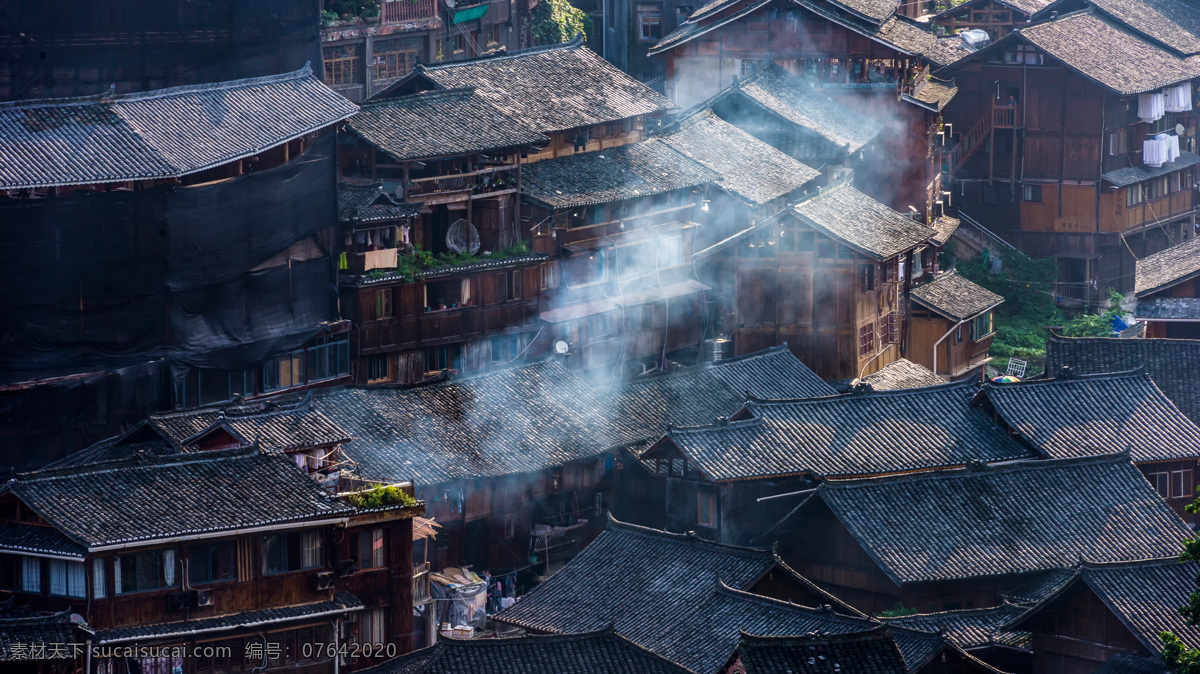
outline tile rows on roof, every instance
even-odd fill
[[[1148,462],[1200,457],[1200,428],[1183,414],[1155,385],[1148,374],[1143,370],[1126,373],[1058,377],[1053,379],[1033,379],[1015,383],[986,383],[981,396],[1000,416],[1002,420],[1040,451],[1053,458],[1107,454],[1128,449],[1134,462]]]
[[[1179,608],[1188,605],[1190,594],[1196,590],[1196,580],[1200,573],[1200,562],[1179,562],[1178,554],[1164,559],[1118,564],[1083,564],[1081,579],[1151,653],[1157,653],[1162,646],[1158,636],[1164,632],[1175,633],[1188,648],[1200,648],[1200,627],[1189,625],[1179,612]]]
[[[1200,163],[1200,156],[1186,150],[1182,150],[1174,161],[1167,162],[1158,167],[1154,167],[1143,165],[1121,168],[1102,174],[1100,178],[1118,187],[1126,187],[1169,174]]]
[[[883,620],[887,623],[935,634],[942,633],[953,643],[963,649],[970,649],[993,644],[1031,650],[1031,633],[1022,631],[1009,631],[1005,629],[1006,625],[1025,613],[1029,607],[1006,603],[995,607],[947,611],[935,613],[919,614]]]
[[[953,81],[948,82],[936,79],[931,76],[924,80],[922,85],[914,89],[912,97],[921,102],[933,106],[939,113],[954,97],[959,92]]]
[[[546,134],[668,111],[675,107],[671,101],[618,69],[576,40],[567,44],[535,48],[467,61],[419,67],[418,71],[439,85],[448,88],[474,87],[476,92],[504,114],[521,120],[536,131]]]
[[[957,230],[962,221],[947,215],[943,215],[935,219],[931,226],[937,233],[932,240],[935,245],[944,246],[950,239]]]
[[[216,425],[224,424],[250,443],[255,443],[267,450],[283,452],[303,448],[330,446],[351,441],[351,436],[328,417],[315,409],[310,394],[294,399],[287,398],[240,404],[225,404],[174,412],[152,413],[148,420],[151,425],[160,430],[174,443],[181,446],[192,437]]]
[[[1152,297],[1137,300],[1134,311],[1134,317],[1142,321],[1165,320],[1179,320],[1200,321],[1200,298],[1186,298]]]
[[[978,389],[974,383],[968,382],[919,389],[859,393],[797,401],[753,401],[746,406],[756,418],[696,428],[674,429],[668,434],[671,442],[712,481],[723,481],[805,474],[820,478],[835,476],[870,475],[961,465],[977,461],[1002,461],[1033,457],[1030,451],[1007,436],[988,416],[966,404]]]
[[[458,156],[547,143],[551,140],[532,128],[520,118],[503,113],[471,87],[456,89],[436,90],[399,97],[390,97],[365,103],[357,115],[350,119],[346,128],[368,143],[382,150],[396,161]]]
[[[1002,45],[1009,40],[1024,39],[1066,65],[1119,95],[1129,95],[1147,92],[1200,77],[1200,56],[1181,57],[1132,33],[1127,29],[1088,10],[1063,15],[1057,19],[1019,29],[995,44]]]
[[[26,607],[16,605],[14,595],[0,604],[0,662],[24,662],[19,667],[27,666],[31,661],[48,660],[71,660],[75,658],[74,648],[54,648],[52,644],[72,644],[81,642],[75,632],[69,610],[47,615],[35,613]],[[42,668],[35,665],[37,671]],[[43,647],[35,650],[37,646]]]
[[[885,260],[922,245],[936,235],[935,230],[916,222],[848,185],[830,187],[795,206],[795,211],[807,224],[863,253]]]
[[[1122,372],[1136,369],[1144,366],[1157,387],[1192,421],[1200,424],[1200,349],[1200,340],[1166,339],[1068,338],[1052,335],[1047,342],[1046,372],[1056,373],[1064,367],[1072,367],[1077,374],[1092,374]]]
[[[1141,297],[1193,277],[1200,273],[1200,237],[1194,237],[1179,244],[1153,254],[1136,261],[1135,266],[1135,295]]]
[[[468,640],[460,639],[439,639],[436,645],[401,656],[370,670],[370,674],[695,674],[689,670],[666,659],[621,636],[610,628],[583,633],[525,636],[509,638]]]
[[[816,499],[824,502],[889,577],[899,584],[1025,573],[1071,567],[1081,558],[1098,561],[1124,561],[1177,555],[1183,540],[1190,535],[1190,529],[1156,492],[1124,454],[1080,459],[1024,461],[1002,466],[973,466],[960,470],[824,483],[806,506],[811,508]],[[1088,499],[1079,499],[1077,490],[1063,486],[1088,484]]]
[[[1003,594],[1003,599],[1007,602],[1025,605],[1037,603],[1059,591],[1064,585],[1072,580],[1075,574],[1073,569],[1063,568],[1027,574],[1022,581],[1006,590]]]
[[[522,183],[523,195],[536,203],[555,209],[605,203],[653,195],[719,181],[721,175],[676,151],[659,139],[650,139],[643,142],[537,162],[524,168]]]
[[[1185,0],[1094,0],[1090,3],[1099,10],[1149,38],[1165,45],[1181,55],[1187,56],[1200,54],[1200,14],[1193,5],[1189,5]]]
[[[0,525],[0,550],[7,552],[45,554],[75,557],[81,560],[86,556],[86,548],[66,536],[55,528],[28,524],[6,523]]]
[[[738,0],[715,0],[694,13],[683,23],[648,50],[648,55],[653,56],[663,53],[706,33],[738,20],[770,4],[773,0],[757,0],[743,4]],[[718,14],[718,10],[738,6],[737,11]]]
[[[348,592],[339,592],[331,600],[266,609],[184,621],[157,623],[101,630],[96,633],[96,643],[101,644],[115,644],[185,636],[235,629],[257,627],[265,631],[266,626],[274,627],[282,623],[300,620],[310,620],[326,616],[336,616],[361,610],[365,606],[359,598]]]
[[[351,117],[358,108],[319,81],[307,66],[294,72],[274,76],[171,88],[132,94],[0,103],[0,155],[6,159],[0,167],[0,189],[11,189],[180,177],[258,153]]]
[[[914,287],[910,294],[914,301],[954,321],[963,321],[979,315],[998,306],[1005,301],[1003,297],[984,288],[960,275],[955,270],[938,275],[931,281]]]
[[[869,384],[874,391],[883,391],[937,386],[946,383],[944,379],[921,365],[902,358],[887,365],[877,372],[862,378],[863,383]]]
[[[404,203],[384,189],[382,183],[376,183],[369,185],[357,185],[341,182],[337,186],[338,216],[339,222],[374,222],[415,218],[423,207],[421,203]]]
[[[31,473],[9,482],[3,489],[13,492],[24,504],[72,540],[90,548],[159,539],[181,535],[227,531],[273,524],[349,516],[355,511],[296,468],[292,459],[277,453],[260,453],[256,448],[243,448],[226,452],[213,451],[159,458],[150,463],[95,469],[88,466],[45,474]]]
[[[770,637],[743,635],[738,647],[738,654],[747,674],[836,674],[848,673],[881,674],[905,674],[908,670],[899,646],[885,625],[861,632],[825,635],[785,636]]]
[[[1168,674],[1168,670],[1159,658],[1151,657],[1145,657],[1123,654],[1118,654],[1110,658],[1091,673],[1094,674]]]
[[[669,146],[720,175],[719,184],[725,190],[755,205],[764,205],[773,200],[788,195],[821,174],[724,120],[706,109],[686,119],[659,137]]]

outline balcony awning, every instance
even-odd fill
[[[453,19],[452,24],[457,24],[482,18],[487,12],[490,4],[483,4],[478,6],[465,9],[456,12]]]

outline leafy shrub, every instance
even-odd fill
[[[416,506],[418,501],[397,486],[384,486],[380,485],[368,491],[352,494],[347,497],[347,501],[355,507],[369,509],[397,505],[408,507]]]

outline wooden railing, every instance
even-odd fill
[[[390,24],[417,21],[431,19],[436,16],[434,0],[385,0],[383,4],[382,17],[382,23]]]
[[[515,187],[515,165],[499,166],[468,173],[445,176],[438,176],[411,180],[408,193],[409,197],[426,196],[432,194],[469,190],[476,191],[494,191],[500,189],[509,189]]]
[[[430,562],[425,562],[421,564],[413,566],[412,579],[412,584],[413,592],[412,601],[416,603],[430,598],[429,583]]]
[[[996,128],[1014,128],[1020,126],[1020,106],[1014,105],[992,106],[992,125]]]
[[[986,144],[986,139],[992,128],[992,117],[984,115],[966,134],[961,136],[959,143],[946,154],[947,170],[948,175],[953,177],[959,167],[963,164],[981,147]]]

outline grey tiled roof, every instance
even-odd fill
[[[1031,633],[1022,631],[1010,631],[1003,629],[1007,624],[1025,613],[1029,607],[1006,603],[995,607],[959,610],[913,615],[895,618],[883,619],[886,623],[932,633],[944,633],[951,642],[963,649],[970,649],[993,644],[1031,650]]]
[[[1063,568],[1029,574],[1023,581],[1004,592],[1003,597],[1008,602],[1027,605],[1037,603],[1054,594],[1074,578],[1074,570]]]
[[[1159,319],[1190,320],[1200,321],[1200,298],[1186,298],[1152,297],[1137,300],[1133,314],[1135,318],[1143,321]]]
[[[496,617],[497,621],[543,632],[564,633],[594,630],[612,624],[619,634],[685,667],[707,674],[725,665],[736,647],[739,630],[768,634],[801,634],[813,631],[857,631],[876,624],[863,618],[846,617],[829,610],[806,609],[728,588],[749,588],[770,572],[783,573],[804,583],[842,610],[853,611],[795,574],[769,550],[736,547],[710,542],[689,534],[674,534],[611,521],[607,529],[563,568]]]
[[[798,189],[821,174],[820,173],[725,121],[707,109],[679,123],[678,127],[661,136],[661,140],[676,150],[721,175],[719,183],[723,189],[756,205],[762,205]]]
[[[944,384],[945,380],[924,366],[902,358],[889,364],[877,372],[863,378],[863,382],[870,385],[875,391],[882,391],[926,387]]]
[[[1200,648],[1200,627],[1188,625],[1179,612],[1180,607],[1188,606],[1190,594],[1196,590],[1196,579],[1200,572],[1200,562],[1180,562],[1177,554],[1117,563],[1096,563],[1085,558],[1072,580],[1057,593],[1045,599],[1009,626],[1018,629],[1059,606],[1059,600],[1081,585],[1091,590],[1111,613],[1153,654],[1161,651],[1160,632],[1172,632],[1189,648]]]
[[[887,259],[917,247],[936,236],[935,230],[900,214],[849,185],[842,185],[823,190],[820,194],[797,205],[794,209],[806,223],[850,246],[880,259]]]
[[[676,29],[663,38],[648,51],[648,55],[653,56],[670,50],[703,34],[734,22],[770,4],[772,0],[760,0],[747,4],[737,11],[716,18],[718,11],[738,4],[741,0],[713,0],[691,14],[687,21],[678,25]]]
[[[63,534],[55,528],[28,524],[0,523],[0,551],[22,553],[26,552],[76,557],[81,560],[86,556],[86,548]]]
[[[1200,428],[1183,414],[1154,384],[1149,375],[1143,370],[1128,373],[1036,379],[1015,383],[985,383],[983,395],[1004,421],[1026,440],[1050,457],[1059,458],[1113,453],[1128,448],[1134,462],[1159,461],[1200,457]]]
[[[381,183],[366,185],[354,185],[342,182],[338,184],[337,192],[338,202],[338,217],[340,222],[367,222],[415,218],[423,208],[422,203],[405,203],[400,201],[384,189]]]
[[[899,584],[1027,573],[1073,566],[1081,558],[1100,561],[1124,561],[1177,555],[1190,529],[1156,492],[1125,454],[1081,459],[1025,461],[1006,465],[823,483],[817,493],[886,574]],[[1087,499],[1079,498],[1079,485],[1087,485]]]
[[[803,398],[831,395],[836,392],[802,362],[784,344],[761,351],[719,361],[709,366],[712,376],[722,380],[735,392],[766,399]]]
[[[1067,338],[1053,335],[1047,341],[1046,372],[1059,372],[1063,366],[1073,367],[1077,374],[1090,374],[1124,372],[1145,366],[1156,386],[1192,421],[1200,424],[1200,340],[1157,339],[1079,338]]]
[[[940,275],[930,282],[913,287],[910,294],[914,301],[955,321],[966,320],[994,308],[1004,302],[1004,298],[961,276],[955,270]]]
[[[563,208],[625,200],[720,181],[721,175],[676,151],[657,138],[638,143],[540,161],[525,167],[522,179],[522,193],[524,197],[549,208]]]
[[[809,400],[747,403],[756,418],[697,428],[674,429],[667,435],[710,480],[721,481],[804,474],[818,477],[880,474],[961,465],[976,461],[1000,461],[1033,457],[1031,452],[1008,437],[987,415],[967,404],[978,388],[972,381],[919,389],[858,393]]]
[[[856,152],[879,135],[883,128],[881,124],[835,101],[799,77],[789,74],[776,64],[771,64],[734,85],[730,93],[735,91],[763,108],[796,125],[814,131],[836,146],[850,153]]]
[[[0,155],[6,159],[0,166],[0,189],[96,183],[178,177],[253,155],[350,117],[358,108],[319,81],[307,66],[294,72],[274,76],[171,88],[132,94],[0,103]]]
[[[94,469],[88,467],[41,476],[36,473],[14,480],[6,485],[21,501],[71,539],[89,547],[146,541],[179,535],[228,531],[272,524],[346,516],[356,512],[299,470],[287,456],[262,453],[253,448],[144,459],[141,463]]]
[[[49,615],[35,613],[27,608],[15,606],[15,597],[11,597],[0,605],[0,662],[25,662],[15,667],[27,666],[31,661],[48,660],[74,660],[74,651],[71,647],[56,648],[51,644],[70,644],[79,642],[73,628],[69,609]],[[43,657],[32,657],[30,646],[45,646],[36,652]]]
[[[404,655],[369,670],[369,674],[694,674],[689,670],[668,660],[615,633],[612,629],[606,628],[591,632],[490,639],[439,639],[436,645]]]
[[[181,446],[191,437],[218,424],[224,424],[248,442],[259,444],[263,449],[282,452],[299,449],[332,445],[351,441],[350,434],[314,407],[310,393],[300,397],[284,397],[239,404],[225,404],[172,412],[151,413],[148,418],[149,423],[161,431],[174,443]]]
[[[1200,57],[1183,58],[1134,34],[1129,30],[1104,19],[1087,9],[1046,22],[1019,29],[1014,34],[1028,41],[1084,76],[1120,95],[1137,94],[1200,77]]]
[[[875,23],[880,23],[893,16],[899,4],[898,0],[827,0],[832,4],[843,8],[853,13],[866,18]]]
[[[1135,294],[1139,297],[1192,277],[1200,272],[1200,237],[1194,237],[1181,243],[1136,261],[1135,266]]]
[[[1094,0],[1091,5],[1137,31],[1167,46],[1182,55],[1192,55],[1200,53],[1200,14],[1195,7],[1182,0]]]
[[[1172,173],[1193,165],[1200,164],[1200,156],[1185,150],[1181,150],[1178,158],[1174,161],[1165,163],[1158,167],[1153,167],[1142,165],[1127,167],[1108,172],[1101,175],[1102,179],[1118,187],[1124,187]]]
[[[500,111],[471,87],[418,93],[407,96],[386,98],[364,104],[358,114],[349,120],[346,128],[397,161],[465,155],[507,148],[548,143],[550,139],[534,130],[518,117],[512,117]]]
[[[944,215],[934,220],[931,226],[937,232],[932,241],[939,246],[944,246],[950,239],[957,230],[961,223],[959,219]]]
[[[419,68],[427,77],[447,88],[474,87],[477,93],[506,115],[520,119],[537,131],[547,133],[669,111],[675,107],[671,101],[618,69],[576,40],[567,44],[533,48],[496,56]]]
[[[258,628],[264,632],[285,623],[301,620],[309,620],[326,616],[334,616],[361,610],[364,606],[360,599],[348,592],[340,592],[331,600],[198,619],[194,620],[147,624],[129,627],[104,630],[96,632],[96,642],[101,645],[175,638],[191,640],[197,634],[241,629]]]
[[[885,625],[861,632],[825,635],[786,636],[770,637],[743,635],[738,647],[738,654],[747,674],[843,674],[904,674],[909,671],[898,644]]]
[[[935,110],[940,111],[950,102],[959,90],[953,81],[943,81],[929,76],[922,87],[916,89],[912,95],[914,99],[932,106]]]
[[[1004,302],[1004,298],[961,276],[954,270],[939,275],[929,282],[913,287],[910,294],[914,301],[953,320],[963,320],[971,318],[996,307]]]
[[[1168,674],[1168,670],[1159,658],[1144,657],[1124,654],[1117,654],[1107,660],[1092,672],[1092,674]]]
[[[408,389],[343,387],[318,391],[314,394],[315,407],[355,437],[342,450],[368,478],[391,481],[411,480],[416,485],[435,485],[458,479],[479,478],[531,472],[581,459],[599,456],[609,449],[630,442],[624,422],[610,414],[614,404],[595,395],[583,381],[554,360],[549,359],[506,370]]]

